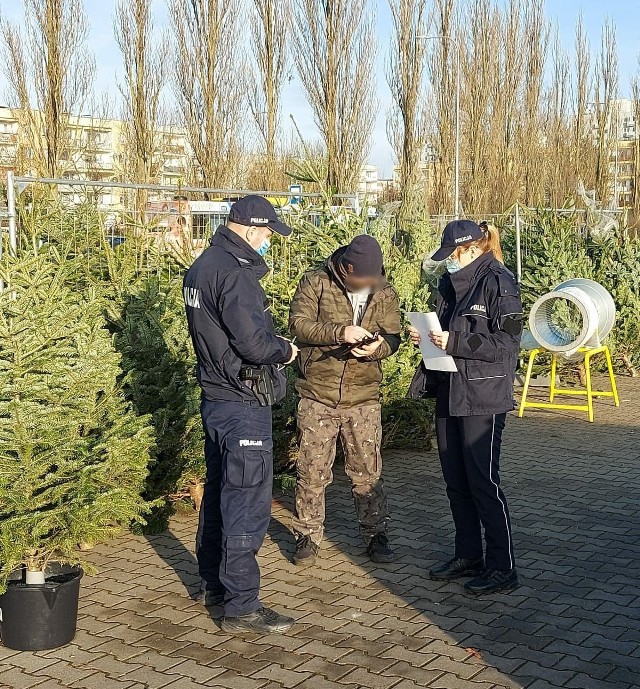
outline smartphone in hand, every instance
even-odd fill
[[[352,349],[371,344],[377,341],[380,335],[380,331],[375,331],[371,337],[366,337],[351,346]]]

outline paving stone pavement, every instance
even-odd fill
[[[264,602],[290,611],[299,621],[288,636],[231,638],[216,626],[221,609],[206,611],[190,598],[199,585],[192,546],[197,521],[193,515],[176,518],[167,533],[153,537],[125,536],[90,553],[99,575],[83,579],[78,633],[72,645],[50,652],[18,653],[0,646],[0,687],[14,689],[196,689],[209,686],[233,689],[416,689],[485,689],[510,688],[627,689],[640,686],[640,423],[640,380],[621,378],[622,407],[618,411],[606,400],[597,404],[596,424],[586,422],[586,415],[561,412],[529,412],[525,419],[509,418],[503,461],[503,483],[511,505],[515,542],[523,586],[512,594],[473,599],[464,594],[459,583],[432,583],[425,575],[430,566],[451,554],[452,525],[435,452],[390,452],[385,455],[385,472],[394,516],[392,538],[399,560],[392,566],[377,566],[364,557],[346,481],[340,474],[329,491],[327,537],[317,566],[301,571],[288,562],[294,547],[289,532],[291,497],[277,496],[270,533],[261,553]]]

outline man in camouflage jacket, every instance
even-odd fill
[[[325,489],[331,482],[337,439],[341,439],[345,457],[345,470],[350,479],[361,532],[371,559],[377,562],[393,562],[394,556],[387,539],[388,506],[382,477],[380,384],[382,380],[381,361],[395,353],[400,345],[400,312],[397,294],[385,278],[381,250],[376,240],[369,235],[360,235],[348,246],[338,249],[322,268],[308,272],[300,282],[291,306],[289,325],[300,349],[300,373],[296,388],[301,398],[298,407],[299,450],[293,531],[297,538],[294,564],[313,564],[323,535],[325,512]]]

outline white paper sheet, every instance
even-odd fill
[[[424,365],[427,369],[448,372],[458,372],[454,359],[441,349],[432,343],[428,335],[432,331],[438,332],[442,330],[437,314],[434,312],[423,313],[411,312],[406,314],[410,322],[419,332],[421,336],[420,348],[423,358]]]

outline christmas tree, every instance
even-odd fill
[[[81,565],[78,543],[94,543],[111,537],[133,521],[142,521],[147,506],[140,495],[147,475],[152,438],[148,417],[137,416],[125,399],[118,381],[121,374],[120,359],[104,326],[103,305],[96,295],[77,292],[68,284],[73,262],[61,258],[50,248],[44,252],[28,252],[3,264],[1,274],[6,286],[0,294],[0,490],[0,588],[14,570],[24,565],[28,572],[43,572],[50,561]]]
[[[204,460],[204,434],[200,417],[200,392],[195,376],[196,361],[187,326],[180,280],[160,281],[155,277],[140,282],[133,288],[125,301],[121,317],[114,321],[116,347],[122,354],[122,367],[127,373],[125,380],[125,391],[138,414],[150,414],[156,437],[156,450],[144,494],[147,499],[156,501],[157,506],[149,520],[149,531],[163,531],[172,510],[171,496],[192,492],[196,496],[198,486],[202,486],[205,473]]]

